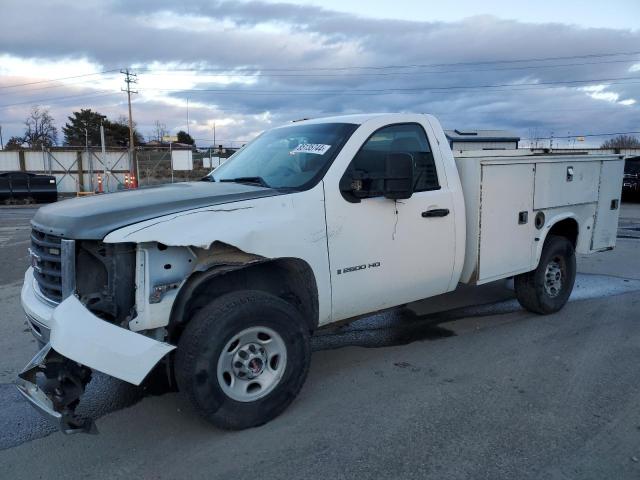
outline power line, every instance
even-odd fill
[[[415,93],[426,91],[443,91],[494,88],[507,88],[517,90],[527,90],[519,87],[534,87],[534,89],[543,89],[550,86],[579,84],[604,82],[613,84],[628,83],[639,83],[634,81],[640,80],[640,76],[630,77],[605,78],[582,80],[570,80],[528,83],[517,83],[474,85],[413,87],[409,88],[402,87],[378,89],[324,90],[307,91],[297,90],[264,90],[220,89],[178,89],[148,88],[143,90],[148,91],[185,92],[191,93],[204,92],[224,94],[271,95],[373,95],[404,92]],[[627,80],[633,80],[632,82],[623,82]]]
[[[77,75],[74,76],[62,77],[57,78],[31,82],[22,83],[20,84],[6,85],[0,86],[0,89],[19,87],[37,84],[46,83],[68,79],[72,79],[90,76],[100,75],[108,73],[117,72],[117,68],[112,70],[107,70],[99,72],[90,73]]]
[[[468,117],[476,114],[480,114],[484,115],[488,114],[496,116],[512,115],[521,117],[522,113],[537,113],[585,111],[589,111],[607,113],[612,113],[615,109],[618,113],[620,107],[629,107],[622,105],[609,103],[598,107],[572,108],[561,108],[531,109],[524,109],[511,105],[501,109],[481,110],[470,107],[464,107],[457,111],[448,111],[440,112],[429,110],[427,113],[440,117],[449,116],[464,116]]]
[[[10,91],[0,92],[0,96],[18,95],[20,94],[24,95],[29,94],[32,92],[44,90],[66,88],[95,88],[95,80],[81,80],[74,82],[67,82],[56,85],[47,85],[39,87],[33,88],[28,88],[17,90]]]
[[[260,76],[283,77],[341,77],[376,76],[415,75],[415,72],[398,72],[339,74],[332,73],[322,74],[277,74],[265,75],[265,72],[297,72],[320,71],[375,70],[429,68],[434,68],[452,66],[464,66],[498,64],[507,64],[575,59],[602,58],[614,56],[631,56],[640,54],[640,51],[582,55],[502,60],[487,60],[471,62],[462,62],[423,64],[408,64],[373,66],[325,67],[273,68],[253,68],[253,73],[243,69],[241,73],[233,70],[239,67],[207,69],[179,68],[157,69],[142,66],[140,70],[146,71],[153,75],[159,75],[153,72],[225,72],[217,75],[210,74],[206,76],[234,76],[251,77]],[[464,73],[469,73],[485,71],[522,70],[552,68],[614,63],[625,63],[633,60],[627,59],[623,60],[612,60],[597,62],[588,62],[550,65],[536,65],[512,67],[469,70],[455,70],[427,72],[419,72],[419,74]],[[102,71],[30,82],[0,86],[0,89],[8,89],[65,80],[81,78],[118,72],[117,68]],[[46,86],[39,89],[59,88],[65,85],[59,86]]]
[[[449,73],[470,73],[485,72],[540,69],[564,67],[633,62],[637,60],[616,60],[596,62],[587,62],[563,64],[543,65],[523,66],[500,68],[496,68],[457,70],[442,70],[422,72],[386,72],[364,73],[344,73],[340,74],[324,73],[314,73],[310,74],[300,73],[264,73],[264,71],[258,69],[249,73],[238,73],[233,70],[224,70],[228,73],[222,73],[198,75],[204,77],[248,77],[252,78],[259,77],[284,78],[289,77],[303,77],[322,78],[326,77],[335,78],[364,77],[380,77],[395,76],[444,74]],[[146,75],[150,75],[159,76],[164,74],[155,72],[179,73],[188,72],[197,73],[220,70],[198,69],[155,69],[146,71]]]
[[[327,91],[305,92],[278,91],[262,92],[243,90],[204,89],[196,90],[168,89],[143,89],[143,91],[147,90],[177,92],[191,92],[230,93],[252,95],[252,94],[273,96],[294,94],[297,95],[327,95],[331,94],[336,95],[343,94],[366,95],[395,94],[396,93],[415,94],[433,89],[428,87],[424,88],[409,89],[409,91],[404,91],[397,89],[375,90],[351,91],[347,90],[343,91]],[[79,99],[90,98],[109,95],[113,95],[117,92],[105,91],[100,91],[95,93],[67,95],[67,96],[33,99],[25,101],[6,104],[0,104],[0,108],[6,108],[28,104],[53,103],[70,99]],[[543,90],[549,88],[560,88],[557,86],[551,86],[540,83],[532,84],[504,84],[508,87],[515,87],[508,90],[514,91],[529,90]],[[440,87],[432,87],[440,90],[461,89],[497,88],[497,85],[481,85],[477,86],[462,86]],[[594,79],[586,81],[566,81],[571,83],[582,82],[606,82],[610,84],[636,84],[640,82],[615,82],[604,79]],[[532,85],[534,88],[518,88],[524,85]],[[505,90],[495,89],[491,92],[501,91]],[[559,87],[566,86],[564,82],[557,82],[563,84]],[[534,87],[537,85],[544,85],[540,88]],[[558,111],[563,111],[563,109],[558,109]]]
[[[616,79],[591,79],[589,80],[576,80],[553,82],[544,82],[525,84],[508,84],[440,87],[402,88],[367,90],[315,91],[311,92],[297,91],[268,91],[217,89],[144,89],[150,91],[185,92],[195,93],[204,92],[223,94],[252,95],[264,95],[268,96],[289,95],[364,95],[417,94],[423,91],[432,91],[436,93],[448,91],[489,88],[491,92],[507,91],[543,90],[562,87],[577,83],[581,84],[603,82],[613,85],[622,84],[636,84],[640,82],[632,81],[613,81]],[[78,94],[56,97],[36,99],[0,105],[0,109],[29,104],[50,103],[72,99],[85,99],[101,96],[112,95],[116,92],[104,91],[88,94]],[[634,79],[638,77],[625,77],[619,80],[628,79]],[[131,93],[139,93],[136,91]]]
[[[261,72],[272,71],[288,71],[292,72],[299,71],[337,71],[365,69],[363,70],[374,69],[429,68],[453,66],[499,64],[504,64],[576,59],[601,58],[616,56],[631,56],[640,54],[640,51],[632,51],[630,52],[616,52],[595,54],[549,57],[541,57],[501,60],[487,60],[468,62],[459,62],[424,64],[408,64],[373,66],[324,67],[271,68],[254,68],[252,69]],[[79,78],[118,72],[118,69],[108,69],[103,71],[29,82],[0,86],[0,89],[13,88],[64,80]],[[230,68],[204,69],[169,69],[169,71],[211,71],[228,72],[238,67]],[[146,67],[141,67],[137,70],[148,71],[157,71],[159,70]],[[617,60],[603,63],[615,63],[627,61],[628,60]],[[548,66],[538,66],[532,67],[553,67],[553,64]]]
[[[368,70],[410,68],[419,68],[442,67],[468,65],[505,64],[562,60],[596,58],[601,58],[615,56],[628,56],[640,54],[640,51],[632,51],[630,52],[619,52],[596,54],[550,57],[501,60],[487,60],[468,62],[436,63],[430,64],[403,64],[372,66],[325,67],[308,67],[286,68],[259,68],[252,67],[251,70],[259,70],[263,72],[270,71],[280,71],[284,72],[299,71],[324,71],[328,70],[333,71],[352,70],[361,69]],[[227,72],[230,68],[213,68],[209,69],[201,69],[201,71],[212,71]],[[142,71],[146,68],[142,67],[138,69]],[[186,69],[183,71],[190,71],[193,69]],[[172,70],[177,71],[181,70],[177,68]],[[153,71],[153,69],[146,69]]]
[[[34,100],[30,100],[26,101],[0,105],[0,108],[6,108],[16,106],[24,105],[26,104],[55,103],[59,101],[64,101],[68,99],[88,98],[109,95],[114,95],[118,92],[106,91],[99,92],[90,94],[72,95],[42,99]]]
[[[535,66],[527,66],[499,68],[464,70],[445,70],[425,72],[387,72],[365,73],[323,74],[265,74],[260,72],[250,73],[204,74],[197,77],[247,77],[251,78],[260,77],[279,78],[283,77],[292,78],[300,77],[323,78],[343,78],[366,77],[381,77],[429,75],[452,73],[469,73],[503,71],[540,69],[615,63],[627,63],[631,60],[613,60],[611,61],[576,63]],[[68,88],[70,86],[76,86],[80,88],[86,88],[88,80],[82,80],[78,82],[66,83],[58,85],[49,85],[36,88],[30,88],[21,93],[27,94],[36,91],[52,89]],[[160,76],[165,74],[155,72],[179,73],[183,70],[161,69],[147,71],[146,75]],[[0,96],[15,95],[15,91],[10,92],[0,93]],[[205,70],[195,70],[184,70],[185,72],[192,72],[197,74]]]
[[[41,87],[22,91],[0,92],[0,97],[6,97],[25,96],[37,91],[46,90],[66,88],[70,91],[76,90],[77,91],[87,90],[91,90],[95,91],[95,86],[89,85],[82,83],[78,84],[74,83],[75,84],[66,84],[51,86]],[[57,92],[51,92],[55,94]]]

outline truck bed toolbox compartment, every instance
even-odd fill
[[[455,158],[464,193],[467,225],[465,260],[461,277],[461,282],[481,284],[533,270],[536,266],[540,244],[551,224],[543,223],[538,230],[535,226],[535,216],[541,211],[547,221],[552,218],[575,218],[579,214],[578,222],[582,228],[577,248],[581,253],[612,248],[615,244],[620,201],[623,160],[620,155],[532,155],[505,153],[483,154],[470,152]]]

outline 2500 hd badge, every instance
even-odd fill
[[[370,268],[374,268],[379,267],[381,266],[381,262],[374,262],[372,263],[359,265],[357,266],[349,267],[337,270],[338,275],[351,272],[363,270]]]

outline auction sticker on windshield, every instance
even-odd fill
[[[290,154],[303,153],[309,153],[322,155],[328,151],[331,147],[331,145],[321,144],[299,144],[295,149],[290,152]]]

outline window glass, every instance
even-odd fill
[[[357,171],[364,172],[370,175],[380,177],[385,174],[385,160],[387,155],[391,153],[410,153],[414,160],[414,192],[432,190],[440,188],[433,156],[427,137],[422,127],[417,124],[399,124],[380,129],[371,136],[355,156],[350,168]]]
[[[226,162],[210,174],[209,178],[215,181],[231,181],[245,178],[258,177],[268,186],[274,188],[302,188],[312,182],[326,170],[347,140],[358,126],[354,124],[338,123],[322,123],[318,124],[300,124],[268,130],[235,154]]]

